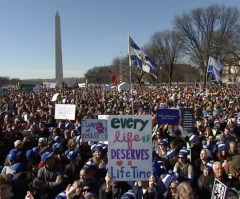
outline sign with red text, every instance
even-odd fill
[[[113,181],[133,181],[148,180],[151,174],[152,168],[152,120],[151,115],[109,115],[108,120],[108,160],[108,170]]]

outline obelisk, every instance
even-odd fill
[[[56,82],[57,84],[61,84],[63,81],[63,71],[62,58],[62,54],[61,37],[61,30],[60,21],[60,17],[58,12],[56,12],[55,19],[55,62],[56,78]]]

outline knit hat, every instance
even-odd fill
[[[154,174],[154,175],[158,176],[158,177],[166,172],[166,167],[164,163],[165,162],[159,161],[157,161],[155,160],[152,165],[152,170]]]
[[[35,153],[38,153],[39,152],[39,148],[37,147],[35,147],[31,150]]]
[[[192,143],[196,143],[198,139],[199,138],[195,135],[191,135],[189,139],[189,142]]]
[[[163,139],[159,141],[158,144],[161,144],[165,146],[166,148],[168,144],[168,139]]]
[[[12,154],[8,154],[6,159],[9,161],[13,161],[17,159],[17,155],[13,153]]]
[[[9,168],[17,173],[22,172],[20,171],[24,171],[24,166],[20,163],[15,163],[15,164],[10,166]]]
[[[90,170],[95,170],[96,168],[96,164],[92,161],[94,160],[89,160],[89,161],[85,163],[84,167],[87,168],[92,169]]]
[[[202,145],[204,149],[210,149],[211,147],[211,142],[209,141],[202,141]]]
[[[72,125],[69,123],[65,123],[65,127],[66,129],[70,127]]]
[[[81,135],[81,125],[78,126],[74,129],[78,131],[78,135]]]
[[[213,162],[208,162],[208,163],[204,165],[204,169],[206,169],[209,173],[211,171],[213,166]]]
[[[237,126],[240,126],[240,119],[237,119]]]
[[[26,152],[26,156],[27,158],[34,157],[35,153],[33,150],[29,150]]]
[[[66,150],[64,153],[65,156],[67,157],[71,151],[70,150]]]
[[[186,148],[184,147],[179,151],[178,155],[181,156],[182,156],[186,157],[188,154],[188,152]]]
[[[52,146],[52,150],[54,150],[60,147],[61,145],[61,143],[54,143]]]
[[[106,153],[108,152],[108,146],[106,144],[103,148],[103,152]]]
[[[219,120],[215,120],[214,123],[215,126],[219,125],[218,126],[220,125],[220,121]]]
[[[135,194],[131,191],[130,191],[126,192],[126,193],[122,195],[121,199],[136,199],[136,198]]]
[[[16,147],[20,145],[23,145],[23,142],[20,140],[18,140],[14,142],[14,147]]]
[[[74,137],[75,142],[79,142],[81,138],[81,136],[79,135]]]
[[[13,149],[11,150],[10,150],[9,154],[16,154],[14,155],[18,156],[23,152],[16,150],[18,149]]]
[[[174,148],[174,150],[171,150],[167,152],[167,156],[169,160],[170,159],[176,156],[177,156],[177,152]]]
[[[227,148],[225,144],[219,144],[218,147],[218,152],[225,151],[227,151]]]
[[[163,177],[162,181],[164,184],[166,188],[167,190],[169,186],[170,185],[174,178],[174,176],[172,175],[167,174],[165,175],[167,176]]]
[[[60,141],[61,143],[61,136],[55,136],[53,139],[54,141],[59,143]]]
[[[78,152],[74,151],[70,151],[67,155],[68,160],[71,162],[73,162],[79,154]]]
[[[49,152],[46,152],[42,154],[41,157],[41,161],[43,162],[47,159],[53,157],[53,153]]]
[[[95,195],[97,194],[88,192],[84,195],[84,199],[89,199],[91,197],[97,196]]]
[[[101,144],[97,144],[94,149],[94,153],[96,151],[103,151],[103,146]]]
[[[95,147],[96,149],[97,144],[93,144],[91,147],[92,154],[93,153],[95,152]]]
[[[39,138],[38,142],[42,143],[46,143],[47,141],[47,139],[43,137]]]

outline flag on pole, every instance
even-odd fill
[[[129,39],[129,50],[130,62],[130,66],[138,66],[143,71],[157,78],[157,77],[155,74],[155,68],[157,65],[154,61],[149,58],[149,56],[144,53],[136,44],[130,36]]]
[[[117,86],[117,78],[115,74],[110,70],[106,69],[106,70],[109,74],[111,78],[112,82],[114,86]]]
[[[216,84],[218,84],[218,82],[222,81],[222,73],[223,65],[217,60],[212,57],[209,57],[208,66],[207,72],[211,75],[211,81]]]

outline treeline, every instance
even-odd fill
[[[142,71],[139,68],[133,67],[133,82],[139,82],[146,81],[154,83],[165,82],[171,83],[176,82],[202,81],[206,83],[208,77],[207,72],[207,68],[209,56],[219,59],[224,65],[224,69],[230,73],[231,73],[231,67],[239,68],[240,55],[239,51],[240,47],[240,10],[236,7],[230,7],[222,5],[214,5],[204,8],[197,8],[183,14],[176,16],[173,22],[172,30],[168,30],[156,32],[152,35],[147,43],[142,48],[150,57],[158,63],[155,74],[158,78],[156,79]],[[106,70],[107,69],[111,70],[119,79],[119,57],[114,57],[111,66],[98,67],[94,67],[87,71],[84,76],[88,81],[90,83],[110,83],[111,79]],[[124,56],[122,59],[122,75],[123,81],[129,81],[129,69],[128,56]],[[236,76],[233,80],[229,79],[229,81],[236,81]],[[230,74],[228,78],[232,78]]]

